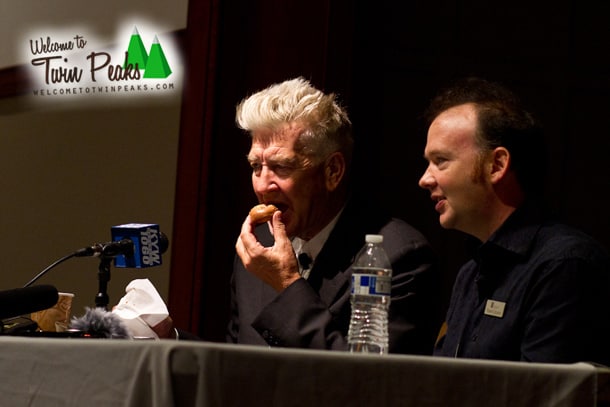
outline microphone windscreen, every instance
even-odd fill
[[[160,232],[158,224],[129,223],[111,227],[112,241],[120,241],[126,239],[133,241],[133,255],[117,255],[114,260],[115,267],[144,268],[158,266],[162,265],[162,259],[161,254],[167,250],[169,243],[166,235]]]
[[[81,317],[73,317],[71,321],[71,329],[75,329],[83,332],[93,337],[99,338],[122,339],[126,339],[131,337],[125,324],[119,316],[102,308],[91,308],[87,307],[85,315]]]
[[[58,292],[56,288],[50,285],[36,285],[22,288],[0,291],[0,319],[3,319],[27,314],[47,309],[53,307],[58,301]]]

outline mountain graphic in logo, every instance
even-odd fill
[[[160,44],[156,35],[155,35],[150,51],[147,65],[144,74],[144,78],[167,78],[172,72],[170,68],[162,48]]]
[[[138,69],[144,69],[144,78],[159,79],[167,78],[172,72],[166,57],[156,34],[148,54],[136,26],[134,30],[131,36],[128,47],[125,60],[124,67],[131,64],[135,67],[137,63]]]
[[[125,61],[125,68],[128,64],[132,64],[135,68],[136,64],[141,69],[145,69],[147,64],[148,59],[148,55],[140,35],[135,26],[134,30],[131,36],[127,52],[127,57]]]

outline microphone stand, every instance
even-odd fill
[[[98,292],[95,298],[95,303],[97,308],[102,308],[106,310],[109,303],[109,297],[107,293],[107,285],[110,278],[110,265],[112,261],[112,257],[102,255],[100,258],[100,263],[98,269]]]
[[[111,263],[116,256],[120,254],[126,254],[122,251],[126,248],[124,246],[126,243],[133,253],[133,244],[129,239],[124,239],[119,242],[123,244],[123,246],[119,247],[115,244],[109,244],[103,245],[100,256],[100,263],[98,269],[98,275],[99,287],[98,292],[95,298],[95,303],[97,308],[102,308],[106,310],[109,303],[109,297],[107,293],[107,284],[110,279],[110,267]]]

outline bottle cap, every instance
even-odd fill
[[[383,242],[383,235],[372,234],[368,234],[366,235],[365,236],[365,242],[368,243],[376,243],[378,244]]]

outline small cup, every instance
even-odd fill
[[[31,313],[31,319],[37,323],[40,330],[50,332],[61,332],[66,330],[70,323],[72,302],[75,294],[71,293],[58,292],[58,302],[53,307],[43,310]]]

